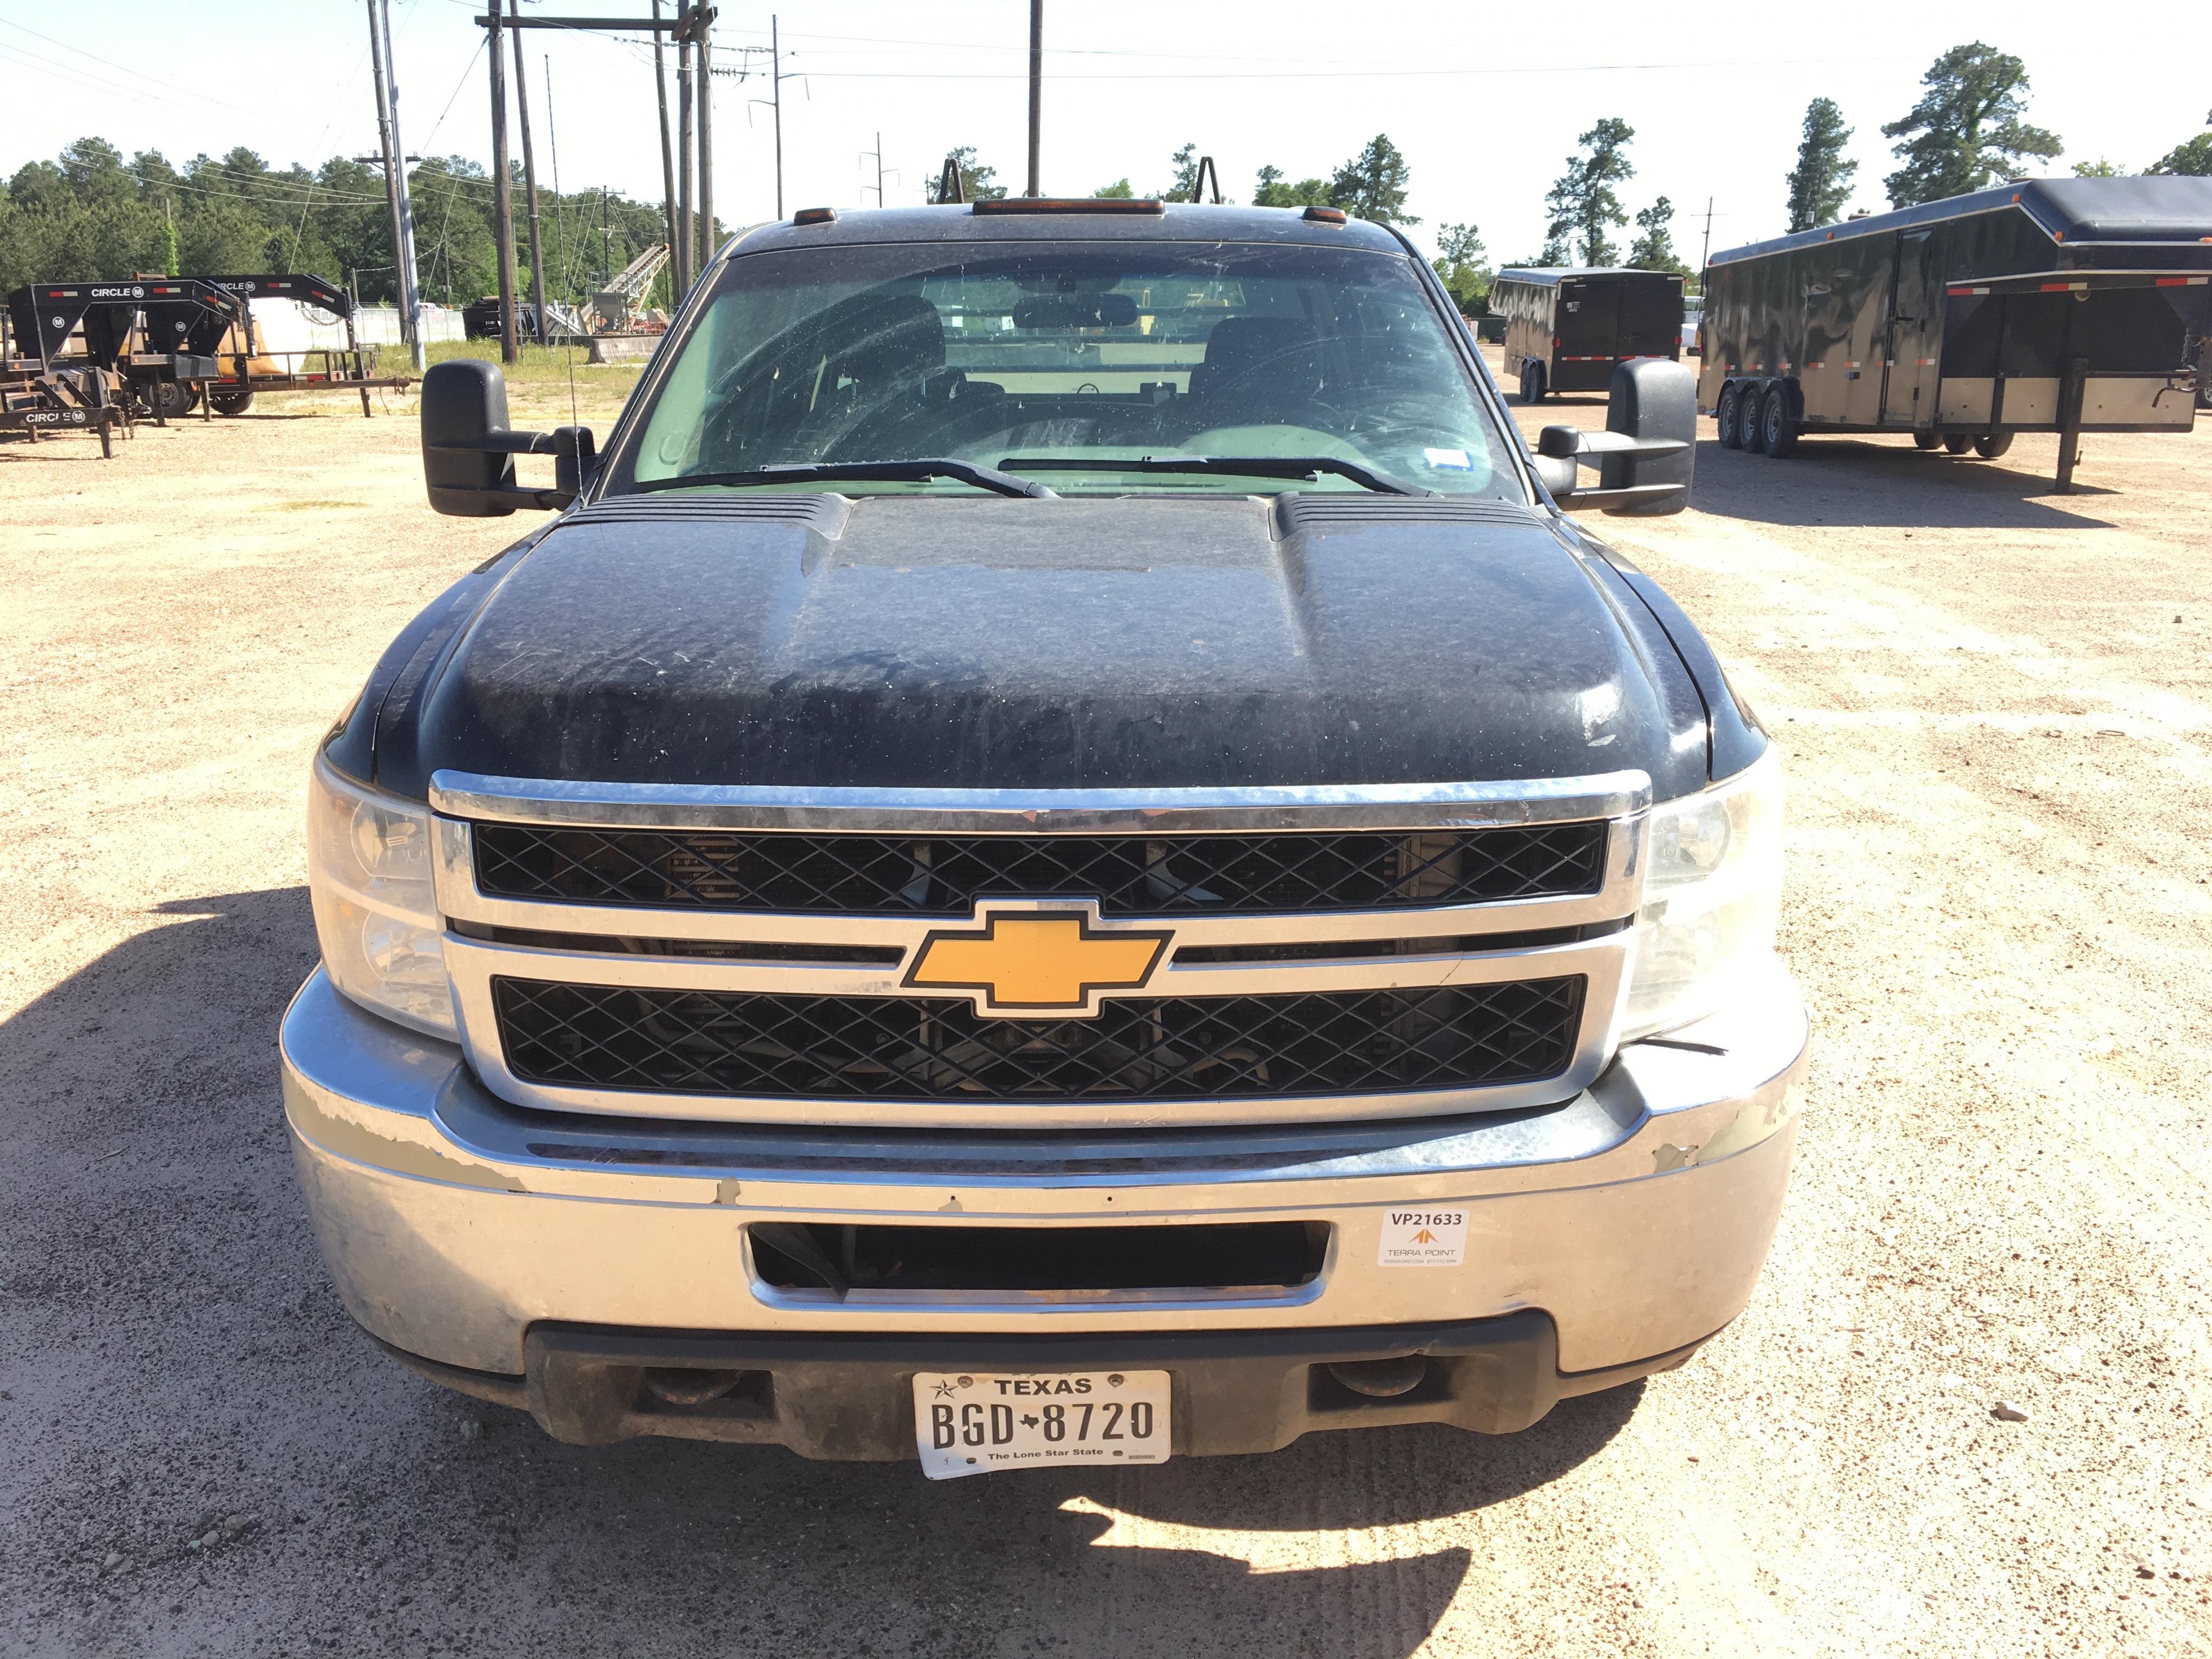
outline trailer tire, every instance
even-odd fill
[[[1923,452],[1931,452],[1940,447],[1942,441],[1942,434],[1930,431],[1914,431],[1912,437],[1916,448]]]
[[[1980,434],[1971,441],[1975,453],[1984,459],[1995,459],[2005,454],[2012,445],[2013,434],[2009,433]]]
[[[254,394],[251,389],[240,391],[214,392],[210,394],[213,409],[216,413],[227,416],[239,416],[247,412],[252,408]]]
[[[1966,434],[1949,434],[1943,436],[1942,446],[1946,453],[1954,456],[1962,456],[1966,453],[1972,440]]]
[[[1795,452],[1798,436],[1798,427],[1792,415],[1790,387],[1779,381],[1769,387],[1759,407],[1760,452],[1773,459],[1786,459]]]
[[[1741,447],[1746,453],[1760,454],[1765,453],[1763,421],[1765,391],[1763,385],[1747,382],[1743,388],[1739,404],[1739,427]]]
[[[1546,393],[1546,378],[1544,367],[1540,362],[1527,362],[1522,367],[1521,398],[1524,404],[1541,404]]]
[[[1745,392],[1742,383],[1731,381],[1723,386],[1716,410],[1717,439],[1723,449],[1741,450],[1744,446],[1743,422]]]
[[[173,380],[155,380],[143,383],[141,391],[141,400],[149,415],[161,419],[180,418],[190,413],[194,405],[192,388],[189,384]]]

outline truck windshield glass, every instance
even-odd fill
[[[1408,260],[1379,252],[1166,242],[1138,244],[908,244],[757,254],[732,259],[647,409],[639,437],[617,461],[615,492],[787,465],[950,459],[1019,472],[1023,459],[1097,461],[1097,470],[1039,469],[1033,476],[1062,494],[1178,491],[1239,494],[1297,489],[1358,492],[1365,487],[1340,471],[1304,479],[1208,471],[1116,471],[1114,462],[1149,457],[1332,458],[1429,490],[1522,499],[1500,437]],[[958,483],[881,480],[752,487],[974,493]]]

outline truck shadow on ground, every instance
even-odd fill
[[[2070,495],[2057,495],[2052,478],[2009,464],[1830,437],[1806,441],[1783,461],[1725,449],[1711,438],[1698,443],[1692,503],[1698,510],[1719,516],[1776,525],[1915,528],[2073,529],[2112,527],[2110,522],[2072,504],[2118,492],[2078,483]]]
[[[1565,1404],[1523,1435],[1495,1439],[1440,1427],[1316,1434],[1279,1453],[1113,1471],[1036,1471],[933,1485],[913,1465],[810,1464],[778,1448],[649,1440],[589,1449],[557,1444],[521,1413],[448,1395],[387,1360],[355,1328],[330,1288],[293,1181],[272,1043],[285,1002],[316,958],[307,895],[296,886],[162,903],[153,925],[57,981],[0,1025],[0,1115],[21,1178],[0,1218],[9,1305],[0,1322],[0,1436],[20,1449],[10,1466],[17,1545],[0,1555],[0,1601],[63,1652],[513,1652],[720,1650],[759,1655],[1205,1655],[1401,1659],[1426,1640],[1468,1582],[1473,1553],[1419,1524],[1512,1501],[1600,1454],[1631,1419],[1642,1385]]]

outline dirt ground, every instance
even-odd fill
[[[375,419],[274,402],[247,419],[145,430],[106,464],[86,441],[0,444],[0,1655],[1266,1656],[2184,1654],[2212,1652],[2212,1138],[2206,1133],[2212,1051],[2212,423],[2191,437],[2090,439],[2078,495],[2050,494],[2052,441],[2025,438],[1997,464],[1919,454],[1902,442],[1809,441],[1787,463],[1701,448],[1695,510],[1669,520],[1595,520],[1696,617],[1786,749],[1791,794],[1785,949],[1810,994],[1816,1041],[1798,1173],[1769,1267],[1747,1315],[1682,1371],[1582,1402],[1503,1441],[1442,1429],[1316,1436],[1276,1456],[927,1485],[913,1467],[808,1465],[780,1450],[650,1441],[583,1451],[550,1442],[526,1418],[444,1395],[378,1355],[337,1305],[309,1236],[285,1149],[273,1045],[282,1006],[314,961],[300,826],[308,755],[393,632],[447,582],[535,521],[440,520],[423,505],[410,405],[392,398]],[[566,418],[565,385],[518,394],[518,421]],[[586,381],[584,416],[605,427],[616,374]],[[1596,400],[1522,412],[1601,425]]]

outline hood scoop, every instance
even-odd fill
[[[1531,509],[1504,501],[1477,498],[1462,499],[1365,493],[1357,494],[1285,492],[1275,498],[1271,530],[1278,540],[1298,532],[1323,535],[1333,530],[1407,525],[1480,525],[1525,526],[1541,520]]]
[[[834,541],[841,535],[852,513],[852,501],[835,493],[715,495],[641,494],[609,496],[577,509],[559,521],[562,527],[627,523],[662,524],[726,523],[798,526]]]

